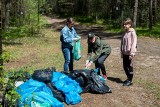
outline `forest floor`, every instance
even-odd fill
[[[120,34],[116,34],[109,32],[104,32],[103,26],[97,25],[87,26],[76,23],[75,26],[78,34],[82,37],[81,41],[82,47],[82,58],[78,61],[74,61],[74,69],[83,69],[85,65],[85,61],[87,53],[87,40],[86,36],[89,32],[93,32],[98,35],[105,39],[108,44],[112,47],[112,51],[105,63],[107,70],[108,79],[106,81],[107,85],[112,89],[112,93],[106,94],[97,94],[85,93],[81,95],[83,100],[79,104],[73,105],[65,105],[65,107],[160,107],[160,40],[152,38],[146,37],[138,37],[138,46],[137,50],[138,50],[137,54],[135,58],[134,74],[133,85],[128,87],[122,86],[122,83],[126,78],[122,65],[122,60],[120,57],[120,50],[119,52],[120,44],[120,40],[121,36]],[[10,50],[10,52],[14,52],[14,58],[9,62],[5,66],[6,69],[15,69],[23,67],[26,67],[26,69],[37,69],[39,68],[55,66],[58,72],[59,71],[63,70],[63,63],[64,61],[60,46],[59,35],[60,29],[65,25],[64,19],[52,18],[45,17],[48,21],[47,28],[42,31],[43,35],[39,37],[27,37],[15,40],[13,45],[6,45],[4,46],[6,50]],[[92,67],[94,70],[94,65]]]

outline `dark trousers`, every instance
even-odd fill
[[[97,74],[100,75],[100,70],[101,70],[103,75],[106,75],[106,71],[105,67],[104,62],[109,55],[110,54],[101,54],[99,58],[96,60],[95,64],[96,70],[98,67],[98,71]]]
[[[73,57],[73,48],[62,48],[62,50],[64,57],[65,60],[64,65],[64,71],[68,71],[69,69],[69,71],[73,71],[73,60],[74,62]]]
[[[131,60],[129,59],[129,55],[123,55],[123,67],[125,72],[127,76],[127,79],[131,81],[132,81],[133,75],[133,59]]]

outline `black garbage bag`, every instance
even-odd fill
[[[91,83],[90,85],[89,83],[90,79],[90,74],[91,70],[75,70],[71,71],[67,71],[69,72],[65,71],[61,72],[65,74],[68,76],[72,79],[76,81],[78,84],[79,82],[79,84],[83,91],[82,92],[82,93],[89,92],[90,88]]]
[[[90,76],[88,75],[89,73],[88,72],[90,72],[90,70],[73,70],[73,71],[66,72],[65,70],[64,72],[61,73],[65,73],[66,75],[69,76],[71,79],[76,80],[76,82],[78,82],[81,87],[85,87],[87,85],[88,79],[89,77],[86,76]],[[88,73],[88,74],[87,74]]]
[[[33,74],[32,73],[32,78],[35,80],[46,83],[51,82],[51,81],[53,77],[53,71],[55,71],[55,68],[47,68],[45,69],[35,70]]]
[[[53,83],[46,83],[46,84],[51,90],[53,94],[53,98],[54,97],[60,101],[63,102],[65,101],[65,95],[62,91],[58,90],[57,89],[54,85]]]
[[[102,93],[100,94],[111,93],[112,92],[110,88],[106,85],[106,82],[101,80],[98,75],[94,72],[91,72],[90,77],[91,75],[91,90],[90,91],[94,93]]]
[[[103,82],[95,72],[93,69],[91,70],[74,70],[70,72],[61,72],[64,73],[77,82],[78,82],[81,87],[83,91],[83,93],[88,92],[95,93],[99,93],[103,94],[107,93],[111,93],[111,90],[110,89],[106,84],[104,80]]]

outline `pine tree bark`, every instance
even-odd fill
[[[6,0],[5,5],[6,9],[5,16],[5,29],[8,29],[9,28],[9,24],[10,12],[10,0]]]
[[[153,21],[152,14],[152,5],[153,1],[151,0],[149,0],[149,6],[150,4],[149,9],[149,30],[152,30],[152,22],[153,24],[152,19]]]
[[[157,0],[154,0],[154,6],[153,10],[154,8],[153,15],[153,24],[156,25],[157,19]]]
[[[39,25],[40,21],[40,15],[39,17],[40,12],[39,14],[40,6],[40,0],[38,0],[38,10],[37,8],[38,20],[37,18],[38,22],[37,25],[38,23],[38,32],[39,34],[39,29],[40,29]]]
[[[3,59],[1,58],[2,54],[2,0],[0,0],[0,76],[2,72],[1,73],[3,64]]]
[[[138,0],[135,0],[134,12],[133,21],[133,26],[136,27],[137,16],[138,6]]]
[[[125,0],[122,0],[122,4],[121,17],[122,22],[123,24],[124,14],[124,8]]]
[[[95,0],[96,7],[95,8],[95,19],[97,23],[98,17],[98,5],[97,0]]]

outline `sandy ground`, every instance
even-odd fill
[[[104,32],[103,28],[102,26],[98,26],[96,25],[88,27],[80,25],[80,24],[76,23],[75,28],[76,28],[78,33],[82,38],[81,42],[83,47],[86,47],[86,34],[91,31],[95,33],[105,39],[108,44],[112,47],[112,52],[110,56],[108,58],[105,63],[107,68],[107,72],[108,78],[106,81],[108,86],[112,89],[112,93],[108,94],[96,94],[86,93],[81,95],[83,101],[76,105],[67,105],[65,104],[66,107],[160,107],[160,90],[159,92],[160,86],[160,40],[146,37],[138,37],[138,51],[135,58],[134,77],[133,81],[133,85],[129,87],[126,87],[122,86],[122,82],[126,79],[126,76],[123,70],[122,65],[122,60],[120,57],[120,53],[119,49],[120,45],[120,39],[121,35],[117,34],[110,33]],[[48,26],[54,29],[58,32],[64,25],[64,20],[62,19],[53,19],[45,17],[47,18],[49,23]],[[83,58],[78,62],[74,63],[78,65],[78,68],[82,67],[85,60],[86,54],[83,54]],[[24,62],[25,59],[16,62],[16,66],[19,62],[19,65]],[[9,63],[5,66],[14,66],[14,64]],[[27,56],[27,58],[29,57],[33,57],[31,56]]]

